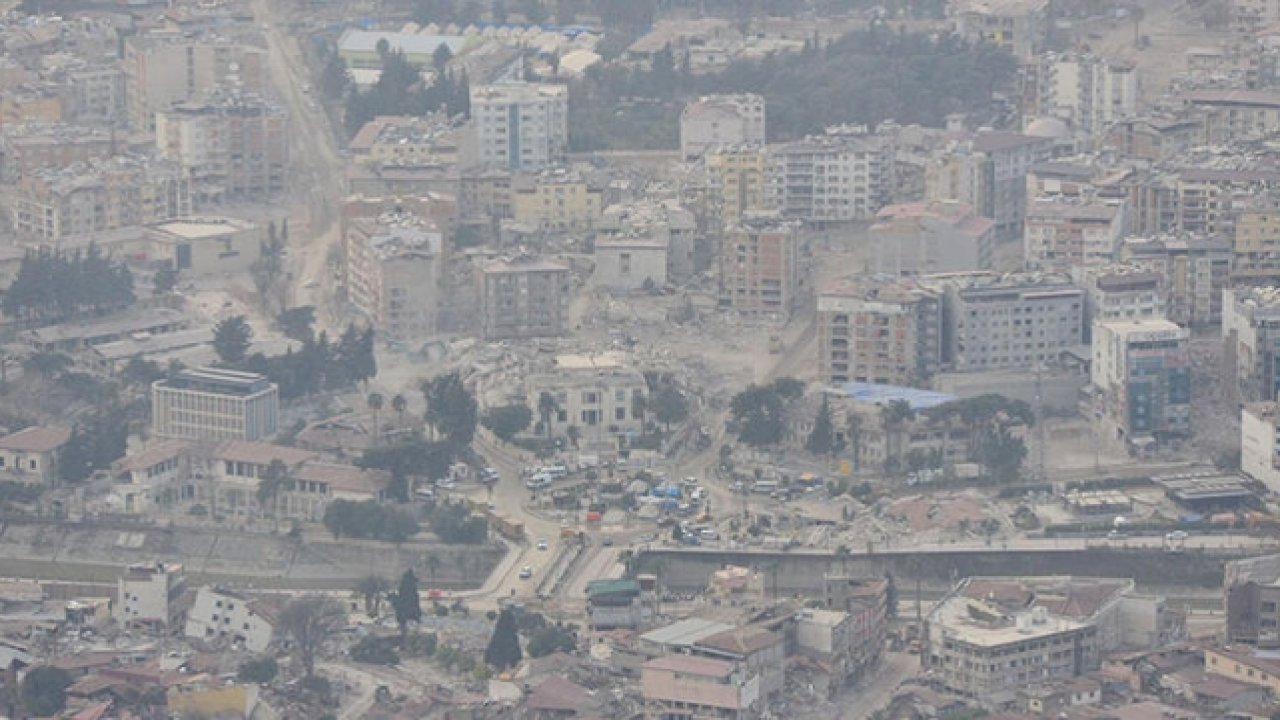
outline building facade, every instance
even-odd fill
[[[964,272],[990,268],[994,241],[994,224],[990,219],[978,216],[970,206],[956,201],[927,202],[889,205],[880,210],[868,232],[872,251],[871,267],[874,272],[892,275],[910,275],[953,272]]]
[[[532,175],[524,174],[514,176],[511,181],[511,217],[518,223],[530,229],[543,232],[588,231],[596,226],[601,216],[603,193],[576,174],[558,168]]]
[[[279,420],[279,401],[277,387],[261,375],[214,368],[199,368],[180,371],[170,378],[158,380],[152,385],[152,435],[163,438],[201,440],[219,440],[232,439],[257,440],[269,437],[277,432]]]
[[[564,157],[568,147],[568,88],[562,85],[543,85],[521,82],[508,82],[476,86],[471,89],[470,104],[475,142],[476,161],[481,165],[503,167],[513,170],[535,170],[557,163]]]
[[[232,645],[254,653],[263,653],[269,648],[275,630],[263,602],[229,590],[215,587],[202,587],[197,592],[184,626],[184,636],[213,645]]]
[[[182,607],[181,599],[187,588],[182,565],[173,563],[130,565],[118,579],[116,604],[113,609],[116,618],[122,625],[137,624],[157,626],[171,630],[176,628],[181,619]]]
[[[940,367],[942,356],[942,298],[936,293],[909,281],[863,284],[845,282],[829,287],[817,296],[817,313],[819,370],[823,383],[834,386],[854,381],[896,385],[918,385],[928,380]]]
[[[644,423],[643,401],[648,395],[648,386],[642,373],[611,354],[597,355],[565,355],[557,357],[555,366],[547,372],[530,373],[524,380],[524,393],[527,406],[536,409],[541,407],[544,393],[555,400],[555,410],[550,422],[557,427],[577,426],[580,430],[582,447],[617,448],[617,437],[642,432]]]
[[[1188,348],[1190,332],[1166,319],[1129,321],[1100,321],[1093,324],[1091,379],[1102,421],[1115,437],[1133,450],[1174,438],[1186,437],[1190,434],[1192,389]]]
[[[1070,272],[1079,267],[1109,264],[1117,259],[1128,222],[1125,201],[1078,198],[1048,197],[1028,201],[1024,223],[1024,262],[1028,269]]]
[[[869,219],[892,199],[893,144],[890,137],[868,132],[865,127],[832,127],[824,133],[769,149],[768,205],[788,218],[819,225]]]
[[[1275,401],[1245,403],[1241,411],[1241,437],[1240,441],[1241,461],[1241,471],[1265,485],[1273,492],[1280,492],[1280,405]]]
[[[376,218],[356,218],[348,223],[345,240],[346,260],[345,265],[348,300],[367,315],[377,329],[388,337],[401,341],[421,340],[434,334],[437,330],[442,278],[444,272],[443,237],[435,225],[415,215],[404,213],[389,213]]]
[[[499,260],[485,266],[479,271],[477,280],[480,297],[481,332],[483,337],[489,340],[560,336],[566,331],[571,287],[569,268],[561,263],[524,256],[508,260]]]
[[[705,96],[687,104],[682,110],[680,118],[680,136],[681,156],[687,162],[701,157],[709,150],[716,147],[745,144],[764,144],[766,140],[766,115],[764,97],[753,93]]]
[[[799,241],[796,225],[756,216],[726,229],[722,234],[719,258],[720,305],[741,314],[758,317],[784,319],[790,316],[797,298],[800,273],[798,265]]]
[[[240,92],[207,93],[202,99],[175,104],[156,113],[155,122],[156,147],[161,157],[174,161],[189,172],[197,192],[209,202],[227,199],[260,199],[284,191],[286,184],[289,159],[289,128],[287,112],[259,96]]]
[[[1056,362],[1062,350],[1076,349],[1082,342],[1083,292],[1066,278],[1059,276],[973,274],[939,280],[923,278],[925,285],[942,289],[946,294],[944,321],[944,360],[957,372],[1004,370],[1025,370]]]
[[[1234,362],[1236,369],[1234,380],[1237,397],[1244,402],[1280,400],[1280,290],[1272,286],[1240,286],[1223,290],[1222,338],[1227,349],[1226,360]]]
[[[155,131],[156,113],[178,102],[194,100],[204,93],[233,79],[232,84],[248,92],[265,93],[268,89],[266,48],[234,38],[215,35],[194,35],[172,31],[154,31],[127,37],[124,42],[122,66],[124,70],[127,112],[130,128],[138,132],[149,133]]]
[[[746,215],[766,212],[770,205],[769,188],[769,157],[764,147],[759,145],[717,146],[706,153],[703,161],[708,177],[709,191],[709,202],[712,212],[722,227],[728,227],[741,221]]]
[[[1084,134],[1092,136],[1102,132],[1115,122],[1135,116],[1138,110],[1138,76],[1134,66],[1123,62],[1109,61],[1090,54],[1067,54],[1045,53],[1038,61],[1036,81],[1036,115],[1064,119]]]

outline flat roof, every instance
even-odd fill
[[[186,239],[204,239],[223,236],[229,233],[251,230],[255,227],[253,223],[233,218],[188,218],[154,225],[154,229]]]
[[[898,400],[906,401],[913,410],[928,409],[957,400],[956,396],[938,392],[903,386],[860,382],[849,382],[835,389],[836,392],[853,401],[882,405]]]
[[[140,311],[131,311],[91,321],[68,323],[33,329],[29,333],[29,338],[40,344],[106,336],[150,330],[162,326],[178,324],[186,321],[186,317],[182,312],[168,308],[154,308]]]
[[[727,678],[734,672],[734,664],[727,661],[693,656],[679,655],[672,655],[648,661],[642,667],[646,670],[661,670],[684,674],[718,678]]]
[[[690,646],[702,639],[731,629],[735,626],[712,620],[700,618],[687,618],[664,627],[655,629],[641,635],[640,639],[645,642],[666,646]]]
[[[347,29],[342,34],[337,43],[339,52],[376,52],[379,42],[385,39],[391,51],[400,51],[406,54],[432,54],[442,45],[446,45],[455,57],[466,44],[466,37],[455,35],[422,35],[414,33],[384,32]]]
[[[155,386],[245,396],[264,391],[273,386],[266,377],[261,375],[218,368],[204,367],[183,370],[169,378],[156,381]]]

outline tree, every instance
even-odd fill
[[[140,356],[134,356],[120,372],[119,378],[126,386],[149,389],[152,383],[164,377],[165,374],[158,364],[147,360]]]
[[[399,509],[382,505],[373,500],[362,502],[335,500],[327,506],[322,522],[334,537],[370,538],[389,542],[400,543],[419,532],[418,522],[413,515]]]
[[[542,657],[557,652],[573,652],[577,646],[577,635],[575,626],[558,623],[553,624],[545,624],[529,632],[527,650],[530,657],[535,658]]]
[[[481,423],[503,441],[509,442],[518,434],[528,428],[532,421],[533,414],[529,407],[523,403],[488,408],[482,418]]]
[[[396,621],[402,637],[406,634],[410,622],[417,622],[421,620],[422,614],[417,579],[412,570],[412,568],[404,572],[400,580],[398,589],[391,599],[391,603],[395,613]]]
[[[664,425],[669,433],[671,424],[682,422],[688,417],[688,403],[684,394],[671,381],[661,384],[652,400],[652,407],[656,420]]]
[[[375,574],[371,574],[364,577],[357,583],[356,592],[362,596],[365,612],[369,617],[374,617],[378,614],[383,599],[389,588],[387,579]]]
[[[445,69],[454,56],[448,45],[442,42],[434,51],[432,57],[432,65],[438,73],[443,73]]]
[[[215,326],[213,343],[216,354],[222,363],[233,366],[243,362],[251,342],[253,333],[245,315],[237,315],[222,320]]]
[[[168,294],[174,290],[178,281],[178,271],[170,267],[164,267],[156,271],[153,277],[153,294],[157,296]]]
[[[0,305],[7,316],[29,322],[56,322],[84,315],[99,315],[107,311],[130,306],[135,300],[132,275],[126,266],[105,256],[94,243],[85,250],[63,253],[43,249],[30,252],[25,256]]]
[[[28,671],[22,681],[22,700],[30,716],[46,717],[60,713],[66,705],[66,690],[72,683],[73,679],[69,673],[62,669],[49,666],[35,667]]]
[[[391,400],[392,409],[397,413],[398,425],[401,428],[405,427],[404,416],[408,406],[408,399],[402,394],[397,393]]]
[[[552,419],[561,409],[557,400],[554,395],[547,391],[542,391],[539,396],[538,405],[538,412],[542,426],[548,440],[552,437]]]
[[[272,305],[273,295],[277,289],[284,273],[284,258],[285,240],[277,231],[274,221],[269,223],[267,239],[261,243],[259,258],[254,261],[250,269],[251,275],[264,308]]]
[[[374,426],[373,441],[377,445],[381,437],[380,424],[380,414],[384,404],[384,398],[382,394],[376,392],[369,394],[367,400],[367,405],[374,415]]]
[[[500,614],[495,625],[494,630],[484,654],[484,662],[500,671],[512,668],[520,663],[522,656],[517,630],[517,624],[511,608],[504,608]]]
[[[268,656],[247,661],[240,666],[237,675],[239,681],[245,683],[268,684],[278,675],[278,664],[273,657]]]
[[[781,441],[785,432],[784,403],[783,398],[774,385],[762,387],[750,384],[747,389],[732,397],[730,410],[733,420],[736,424],[739,440],[754,447],[764,447],[774,445]]]
[[[326,63],[320,79],[320,87],[323,94],[331,100],[341,100],[351,85],[351,76],[343,58],[334,52]]]
[[[325,640],[341,628],[345,615],[342,606],[337,602],[322,596],[304,596],[290,601],[279,614],[278,627],[291,641],[293,651],[303,670],[305,677],[310,678],[314,676],[316,656]]]
[[[907,423],[914,419],[915,413],[907,401],[900,399],[895,399],[880,408],[882,428],[885,434],[886,457],[885,461],[886,471],[894,471],[902,468],[904,459],[903,452],[902,433]]]
[[[426,421],[455,448],[468,447],[472,442],[477,421],[477,403],[457,372],[453,372],[422,383],[421,389],[427,404]]]
[[[834,450],[834,432],[828,396],[823,394],[822,401],[811,432],[806,442],[806,449],[811,453],[818,455],[828,455]]]
[[[72,358],[62,353],[56,352],[38,352],[28,357],[23,363],[24,372],[39,375],[46,380],[61,374],[73,365]]]
[[[360,639],[349,651],[350,657],[357,662],[381,665],[397,665],[400,661],[400,656],[391,646],[387,639],[374,636],[367,636]]]
[[[109,405],[97,409],[82,418],[73,428],[70,438],[60,451],[57,468],[59,478],[66,482],[82,482],[91,476],[94,471],[110,467],[113,462],[125,455],[128,435],[128,423],[119,421],[124,411],[117,407]]]
[[[276,317],[276,325],[285,336],[303,343],[311,343],[314,339],[315,306],[307,305],[284,310]]]
[[[483,516],[471,513],[463,502],[442,502],[432,510],[429,519],[432,532],[445,544],[481,545],[488,540],[488,522]]]
[[[272,514],[278,524],[279,514],[279,505],[278,500],[279,492],[287,481],[288,468],[282,460],[275,458],[265,468],[256,489],[256,496],[260,509],[265,507],[268,500],[272,501]]]
[[[582,435],[581,429],[576,425],[571,425],[566,428],[566,436],[574,448],[578,448]]]

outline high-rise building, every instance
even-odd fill
[[[1232,257],[1230,243],[1224,238],[1179,235],[1150,238],[1129,238],[1122,244],[1121,259],[1127,262],[1161,274],[1166,292],[1166,317],[1176,323],[1191,326],[1212,326],[1221,323],[1223,311],[1223,290],[1229,286]]]
[[[169,31],[156,31],[128,37],[125,41],[123,62],[129,126],[135,131],[149,133],[155,130],[155,114],[175,103],[193,100],[220,85],[232,85],[248,92],[263,94],[267,89],[267,49],[236,39],[217,35],[197,36]]]
[[[475,138],[475,157],[478,164],[506,167],[513,170],[535,170],[557,163],[564,157],[568,147],[568,90],[566,86],[520,82],[505,82],[472,87],[470,99],[470,110]]]
[[[261,199],[284,190],[288,168],[288,118],[285,110],[268,102],[259,96],[246,93],[216,92],[204,96],[201,100],[178,103],[156,113],[155,126],[156,146],[161,156],[178,163],[190,172],[194,191],[210,202],[226,199]]]
[[[745,93],[741,94],[705,96],[686,105],[680,115],[680,141],[682,158],[687,162],[701,157],[709,150],[716,147],[746,144],[764,144],[766,140],[766,118],[764,98],[758,94]]]
[[[954,142],[936,153],[926,168],[926,198],[930,200],[957,200],[972,206],[980,215],[994,220],[997,238],[1009,240],[1021,237],[1027,193],[1027,174],[1036,164],[1049,159],[1054,143],[1053,139],[1003,131],[980,131],[967,139]]]
[[[798,265],[798,233],[795,224],[781,221],[773,217],[745,217],[740,223],[726,229],[722,234],[719,258],[720,292],[719,304],[744,315],[782,319],[789,316],[795,304],[800,276]]]
[[[367,315],[377,329],[387,337],[403,341],[422,339],[436,333],[445,260],[443,256],[443,235],[435,225],[415,215],[404,213],[389,213],[376,218],[354,218],[348,224],[345,238],[346,260],[345,266],[348,300]]]
[[[770,202],[767,190],[768,180],[768,156],[764,147],[760,145],[719,146],[706,152],[704,163],[708,177],[710,210],[724,228],[736,223],[746,215],[765,212]]]
[[[835,223],[869,219],[892,199],[893,184],[892,169],[894,156],[892,138],[867,131],[865,127],[830,127],[823,133],[771,148],[768,184],[769,204],[784,216],[814,224]]]
[[[1190,411],[1192,391],[1188,346],[1190,337],[1188,330],[1165,319],[1128,321],[1100,321],[1093,324],[1091,378],[1100,418],[1108,432],[1131,449],[1140,450],[1173,438],[1189,436],[1191,429]]]
[[[568,266],[555,262],[527,257],[496,261],[481,269],[477,278],[480,297],[482,337],[489,340],[560,336],[565,332],[568,318],[570,291],[570,278]]]
[[[894,275],[963,272],[985,269],[991,266],[994,241],[994,224],[990,219],[977,215],[970,206],[955,200],[887,205],[878,212],[874,224],[868,229],[872,271]]]
[[[1117,259],[1122,238],[1127,226],[1127,206],[1124,200],[1107,200],[1091,198],[1071,198],[1058,196],[1036,198],[1028,202],[1024,222],[1024,259],[1028,269],[1070,272],[1073,268],[1111,263]]]
[[[279,421],[279,400],[277,386],[262,375],[215,368],[196,368],[182,371],[152,384],[152,435],[163,438],[202,440],[258,440],[267,438],[277,433]]]
[[[920,385],[938,371],[942,355],[942,304],[940,295],[909,280],[896,281],[840,282],[821,291],[817,299],[817,324],[820,376],[826,385],[839,385],[850,382],[865,382],[896,385]]]
[[[1137,115],[1138,106],[1138,80],[1135,68],[1132,64],[1107,60],[1088,54],[1064,54],[1048,53],[1040,58],[1036,76],[1036,114],[1068,121],[1077,129],[1087,135],[1104,132],[1111,123]]]

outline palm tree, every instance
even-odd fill
[[[538,405],[538,410],[541,421],[548,440],[552,437],[552,421],[553,415],[559,412],[561,408],[554,395],[547,391],[543,391],[539,396]]]
[[[397,393],[391,400],[391,406],[398,416],[398,425],[403,428],[404,426],[404,417],[408,404],[407,398],[402,394]]]
[[[264,506],[269,498],[272,502],[272,512],[277,531],[279,523],[279,508],[278,499],[279,491],[287,481],[288,469],[283,461],[277,458],[271,461],[264,470],[260,478],[256,493],[260,509]]]
[[[376,445],[380,438],[380,413],[384,404],[384,397],[379,393],[375,392],[370,394],[367,399],[367,404],[374,414],[374,429],[373,440]]]

